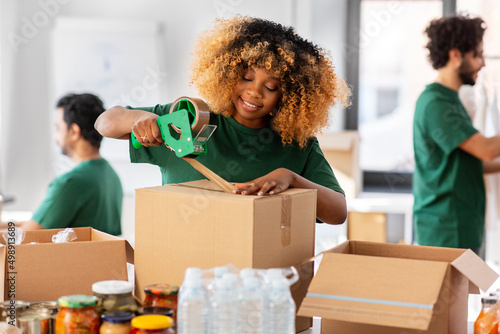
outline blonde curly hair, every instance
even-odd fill
[[[349,106],[350,91],[345,82],[337,77],[328,54],[321,48],[298,36],[292,28],[267,20],[238,15],[231,19],[217,19],[210,28],[201,34],[194,50],[191,66],[191,82],[197,89],[200,95],[208,104],[212,111],[227,117],[234,115],[235,109],[231,99],[233,88],[243,76],[244,70],[253,67],[266,69],[269,74],[280,82],[281,96],[278,106],[278,112],[272,121],[273,129],[280,134],[283,144],[291,144],[294,140],[303,148],[308,140],[316,135],[329,125],[329,109],[338,102],[344,106]]]

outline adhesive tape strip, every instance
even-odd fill
[[[191,129],[194,137],[201,130],[203,126],[208,124],[210,119],[210,111],[208,105],[202,100],[198,98],[193,98],[184,96],[179,98],[172,103],[169,113],[176,111],[181,100],[186,100],[190,102],[195,108],[195,112],[194,119],[190,120],[191,124]],[[172,127],[176,132],[181,133],[180,129],[172,124]]]

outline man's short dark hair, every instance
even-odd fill
[[[424,32],[428,35],[429,40],[426,47],[429,51],[429,59],[434,69],[438,69],[443,67],[449,62],[449,51],[453,49],[458,49],[462,55],[471,51],[475,51],[477,47],[482,40],[486,26],[485,22],[479,17],[472,18],[468,15],[455,15],[457,16],[444,17],[432,20]]]
[[[77,94],[71,93],[61,97],[57,103],[57,108],[63,108],[64,111],[63,116],[64,121],[68,124],[68,128],[74,123],[80,127],[82,137],[96,147],[100,147],[103,136],[95,129],[94,124],[99,115],[105,110],[103,103],[100,98],[95,95],[89,93]]]

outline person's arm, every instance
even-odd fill
[[[317,189],[317,218],[323,222],[329,224],[341,224],[345,222],[347,215],[347,208],[345,196],[341,193],[315,183],[285,168],[280,168],[256,180],[244,183],[237,183],[234,185],[238,188],[234,193],[245,195],[249,195],[253,194],[262,195],[268,194],[273,195],[284,191],[290,187],[309,189]]]
[[[139,142],[145,146],[158,146],[162,144],[163,140],[156,120],[158,116],[156,114],[142,110],[131,110],[121,106],[115,106],[102,113],[95,122],[95,128],[102,136],[111,138],[122,139],[129,139],[129,135],[133,132]]]
[[[43,229],[45,228],[32,219],[31,220],[23,222],[14,222],[15,226],[20,228],[24,230],[24,231],[37,230]],[[6,223],[2,222],[1,224],[0,222],[0,230],[2,230],[6,229],[10,226],[12,226],[8,223]]]
[[[475,133],[459,145],[459,148],[476,157],[484,161],[491,161],[496,158],[500,156],[500,136],[486,137],[479,133]]]

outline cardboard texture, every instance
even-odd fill
[[[316,210],[316,191],[305,189],[290,189],[281,194],[270,196],[244,196],[225,193],[207,179],[186,183],[139,189],[136,190],[135,269],[136,294],[142,301],[144,297],[143,287],[150,284],[161,283],[182,284],[186,267],[198,267],[204,269],[231,264],[240,269],[247,267],[259,268],[285,267],[294,265],[314,255],[314,241]],[[298,282],[292,289],[292,294],[299,306],[306,292],[307,284]],[[297,330],[304,330],[312,325],[311,318],[299,318],[297,320]]]
[[[2,238],[0,247],[2,275],[1,294],[3,300],[13,299],[31,302],[56,300],[63,295],[78,294],[92,294],[92,284],[98,281],[107,280],[128,280],[127,267],[127,261],[133,264],[133,250],[126,240],[89,228],[74,228],[77,236],[76,240],[66,243],[52,243],[52,236],[63,229],[51,229],[35,231],[27,231],[23,243],[15,246],[15,253],[9,252],[9,247]],[[28,244],[32,242],[37,242],[40,244]],[[14,280],[8,280],[15,276]]]
[[[387,217],[385,213],[371,212],[348,212],[347,223],[347,236],[348,240],[352,240],[376,242],[387,242]]]
[[[320,135],[317,137],[321,148],[325,157],[329,163],[333,170],[346,195],[346,198],[355,198],[360,193],[362,185],[362,172],[359,166],[359,147],[360,137],[358,131],[344,131],[340,132]]]
[[[467,334],[468,293],[476,293],[480,290],[486,291],[499,276],[491,269],[472,250],[390,244],[358,241],[348,241],[323,253],[321,263],[297,314],[305,316],[321,316],[322,333],[382,333],[386,334],[415,333],[442,333]]]

